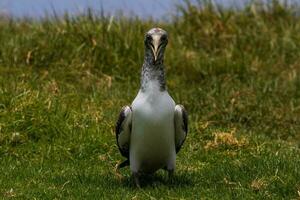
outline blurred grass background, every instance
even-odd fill
[[[186,1],[184,5],[178,7],[178,15],[170,22],[160,22],[120,16],[105,16],[93,13],[91,9],[84,15],[76,16],[52,17],[39,20],[1,17],[0,22],[0,193],[1,198],[33,199],[157,199],[254,199],[300,199],[300,96],[300,20],[298,7],[289,7],[274,0],[266,5],[253,3],[240,10],[224,9],[209,2],[196,4]],[[143,37],[145,32],[156,25],[168,31],[170,37],[165,59],[168,89],[175,101],[184,105],[190,113],[190,132],[183,148],[178,156],[175,183],[168,183],[163,172],[159,172],[153,177],[146,178],[144,190],[136,190],[131,183],[129,169],[121,170],[123,178],[119,178],[114,171],[114,166],[122,159],[115,144],[114,125],[121,107],[131,102],[139,89],[140,68],[143,62]]]

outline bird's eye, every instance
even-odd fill
[[[147,35],[146,38],[147,41],[151,41],[152,39],[151,35]]]
[[[162,35],[161,38],[162,43],[163,42],[167,40],[167,36],[166,35]]]

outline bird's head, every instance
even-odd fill
[[[147,61],[152,63],[153,64],[161,64],[163,61],[165,48],[168,42],[168,37],[167,32],[162,29],[158,28],[152,28],[152,29],[148,31],[145,35],[145,41],[144,39],[145,45],[145,53],[146,59]]]

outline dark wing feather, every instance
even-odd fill
[[[187,135],[188,131],[188,114],[185,108],[181,105],[182,109],[183,124],[184,133],[185,131]]]
[[[127,106],[124,106],[121,111],[118,118],[115,131],[116,133],[116,137],[117,145],[120,151],[121,155],[129,159],[129,145],[130,141],[131,125],[131,120],[132,112],[131,107]]]
[[[183,106],[181,105],[176,105],[175,108],[175,115],[174,119],[175,125],[175,138],[176,152],[177,154],[180,150],[186,138],[188,131],[188,116],[187,112]]]

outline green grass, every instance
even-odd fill
[[[208,4],[202,8],[188,4],[179,8],[180,17],[175,17],[172,22],[159,23],[150,20],[142,21],[136,18],[129,19],[123,17],[109,18],[97,16],[90,12],[83,16],[45,19],[40,21],[25,19],[14,20],[1,17],[0,23],[0,198],[7,199],[188,199],[300,199],[300,18],[293,14],[293,9],[284,7],[274,1],[267,11],[254,4],[240,11],[216,9]],[[159,26],[169,31],[170,41],[166,53],[166,64],[168,89],[175,101],[184,105],[190,113],[190,132],[177,160],[177,168],[174,182],[168,182],[165,173],[161,171],[143,180],[143,189],[139,190],[133,186],[128,168],[120,170],[123,178],[119,178],[114,171],[114,167],[122,159],[115,143],[114,125],[121,107],[131,102],[139,89],[139,71],[143,61],[143,34],[153,26]]]

